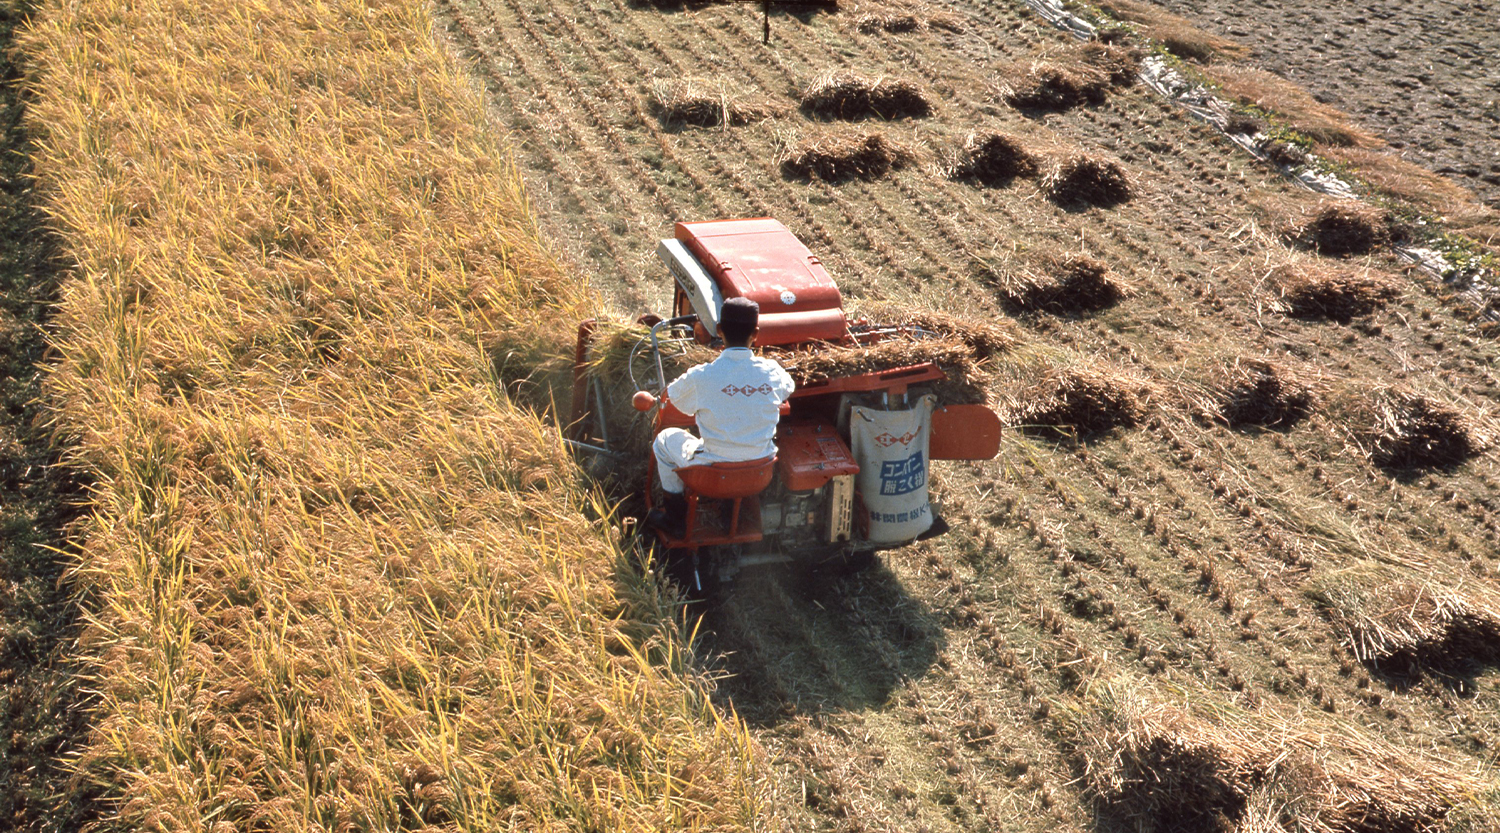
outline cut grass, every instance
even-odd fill
[[[433,41],[424,6],[384,2],[220,4],[195,16],[153,0],[54,5],[27,36],[36,101],[29,114],[45,201],[76,271],[62,293],[50,389],[58,428],[76,446],[75,463],[98,481],[75,576],[95,603],[82,642],[97,700],[95,735],[76,761],[80,782],[100,787],[114,810],[105,829],[402,829],[655,830],[747,827],[765,813],[760,759],[740,724],[716,712],[688,664],[668,606],[601,530],[603,514],[551,427],[509,399],[494,358],[536,367],[565,354],[566,320],[584,316],[583,286],[561,273],[536,236],[524,194],[476,99]]]

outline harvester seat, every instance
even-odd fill
[[[743,501],[756,496],[770,484],[775,470],[776,456],[747,461],[723,462],[678,468],[675,472],[684,482],[687,504],[685,540],[694,540],[698,501],[702,498],[730,501],[728,522],[724,531],[730,538],[738,538],[748,532],[740,529]]]

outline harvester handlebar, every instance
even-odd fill
[[[659,331],[665,330],[698,322],[698,314],[689,314],[657,322],[651,329],[650,338],[657,368],[659,385],[658,390],[664,391],[667,386],[658,338]]]

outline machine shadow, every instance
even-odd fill
[[[716,698],[728,704],[752,726],[766,729],[798,715],[879,708],[905,680],[924,676],[946,641],[939,616],[909,593],[882,562],[861,573],[844,576],[781,568],[747,570],[729,591],[704,610],[700,623],[699,656],[712,673],[720,677]]]

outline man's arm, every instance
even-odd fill
[[[700,366],[689,369],[667,386],[667,396],[675,408],[685,414],[694,415],[700,406],[697,379]]]

